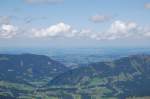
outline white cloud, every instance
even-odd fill
[[[92,22],[99,23],[107,21],[111,19],[111,17],[110,16],[102,15],[97,14],[97,15],[92,16],[90,19]]]
[[[8,33],[13,32],[14,32],[18,29],[14,26],[12,25],[5,25],[5,24],[1,26],[2,30],[3,30]]]
[[[150,9],[150,3],[146,3],[145,6],[146,9]]]
[[[12,25],[10,25],[6,24],[8,25],[4,24],[2,26],[1,24],[0,31],[0,38],[11,38],[16,35],[17,30],[18,28]]]
[[[137,24],[133,22],[126,22],[120,21],[116,21],[114,22],[113,22],[109,30],[110,33],[126,33],[136,28],[137,26]]]
[[[55,4],[63,2],[63,0],[25,0],[27,3],[32,4]]]
[[[125,38],[135,37],[139,35],[138,32],[138,25],[134,22],[127,22],[116,20],[118,21],[114,21],[111,25],[109,29],[105,32],[103,36],[104,36],[104,39],[112,40],[116,39],[120,39]]]
[[[36,37],[70,37],[74,36],[74,34],[78,31],[71,29],[73,28],[69,25],[62,22],[59,23],[55,25],[53,25],[47,28],[39,29],[32,29],[33,36]]]

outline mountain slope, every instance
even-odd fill
[[[29,81],[40,80],[44,79],[49,78],[49,79],[63,72],[68,70],[69,69],[62,64],[49,58],[49,57],[42,55],[27,54],[15,55],[0,54],[0,80],[10,81],[13,82],[20,82]]]
[[[150,55],[133,55],[131,56],[122,58],[118,60],[116,60],[109,62],[101,62],[89,64],[89,66],[87,67],[80,67],[76,69],[71,70],[60,75],[56,77],[52,80],[49,82],[48,86],[54,85],[59,86],[65,85],[74,86],[78,86],[83,90],[85,90],[81,92],[88,94],[96,94],[94,90],[98,90],[96,89],[99,88],[105,87],[105,89],[109,89],[111,92],[106,95],[109,96],[118,96],[122,97],[133,96],[139,95],[140,96],[150,95],[150,88],[149,90],[150,84],[149,85],[150,81]]]

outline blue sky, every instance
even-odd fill
[[[150,0],[12,0],[1,0],[0,3],[0,47],[19,46],[23,47],[26,46],[59,46],[118,46],[147,46],[150,42]]]

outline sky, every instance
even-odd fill
[[[84,47],[82,46],[91,47],[105,46],[110,47],[114,46],[123,47],[132,47],[130,46],[139,47],[148,47],[150,42],[150,0],[0,0],[0,47],[61,47]]]

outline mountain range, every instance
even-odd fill
[[[50,79],[63,72],[68,70],[68,68],[64,65],[63,64],[48,57],[43,55],[27,54],[14,55],[6,54],[0,54],[0,80],[4,80],[12,82],[20,82],[18,83],[24,82],[28,83],[30,81],[42,80],[46,79]]]
[[[43,99],[129,99],[127,98],[134,99],[131,97],[139,97],[150,96],[150,88],[149,90],[150,84],[150,55],[141,54],[137,55],[131,55],[127,57],[123,57],[119,59],[110,61],[98,62],[94,63],[90,63],[87,65],[72,69],[69,68],[63,64],[44,55],[26,54],[15,55],[9,54],[0,54],[0,97],[3,97],[5,99],[30,99],[34,98]]]

